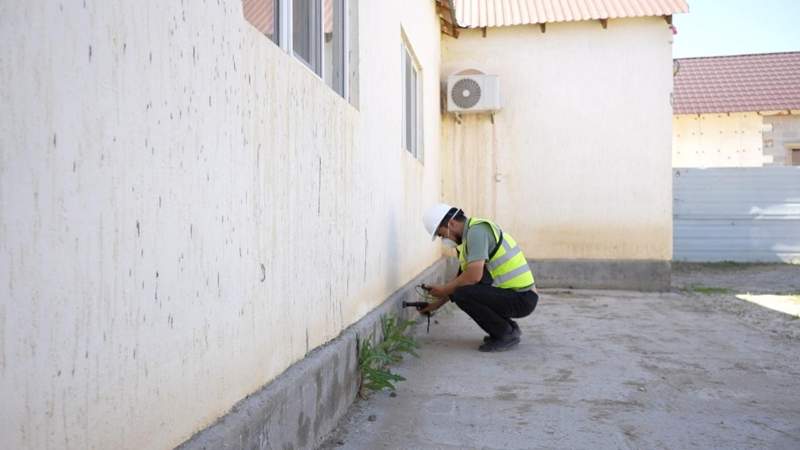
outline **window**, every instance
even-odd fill
[[[279,26],[280,19],[279,8],[279,0],[243,0],[243,11],[245,19],[272,41],[278,44]]]
[[[790,165],[799,166],[800,166],[800,148],[794,148],[796,149],[791,149],[791,160]]]
[[[292,31],[293,53],[296,57],[302,61],[318,75],[322,74],[320,45],[322,40],[321,33],[322,33],[321,0],[292,0]]]
[[[402,89],[403,95],[402,100],[403,106],[402,129],[402,147],[418,159],[422,161],[422,110],[421,105],[422,93],[420,69],[408,45],[404,39],[401,50]]]
[[[350,56],[354,59],[357,52],[357,34],[354,29],[357,16],[357,0],[242,0],[245,19],[274,42],[301,61],[342,97],[348,98],[350,87],[355,85],[356,72],[350,70]]]
[[[324,43],[323,56],[324,64],[323,71],[325,83],[342,96],[346,98],[346,67],[345,38],[347,30],[345,29],[346,19],[346,0],[323,0],[323,31]]]

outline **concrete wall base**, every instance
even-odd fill
[[[643,260],[538,260],[529,260],[529,264],[533,270],[536,281],[536,286],[540,288],[581,288],[650,291],[669,291],[671,287],[671,261]]]
[[[293,365],[277,378],[235,405],[231,411],[207,428],[199,432],[177,448],[186,450],[253,449],[300,449],[315,448],[336,425],[352,403],[357,393],[359,382],[357,362],[357,339],[380,333],[380,316],[391,313],[410,318],[413,311],[401,311],[401,301],[419,301],[413,287],[418,284],[443,282],[448,274],[452,277],[457,265],[454,260],[442,258],[393,294],[380,306],[341,333],[337,338],[308,354],[304,359]]]

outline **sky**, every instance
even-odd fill
[[[800,0],[686,0],[689,5],[689,13],[673,15],[673,22],[677,30],[673,43],[673,57],[678,58],[790,51],[800,51]]]

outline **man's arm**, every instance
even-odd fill
[[[465,271],[445,285],[431,286],[431,295],[441,298],[449,296],[459,287],[478,283],[482,279],[485,261],[483,260],[478,260],[468,264]]]
[[[423,314],[437,310],[449,300],[449,296],[459,287],[478,283],[482,279],[485,261],[479,259],[468,264],[466,270],[448,283],[444,285],[435,285],[429,286],[431,295],[439,299],[426,307],[419,312]]]

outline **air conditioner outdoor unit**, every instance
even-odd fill
[[[466,113],[494,112],[500,109],[499,81],[497,75],[475,74],[470,74],[466,75],[452,75],[448,77],[447,84],[447,112]]]

